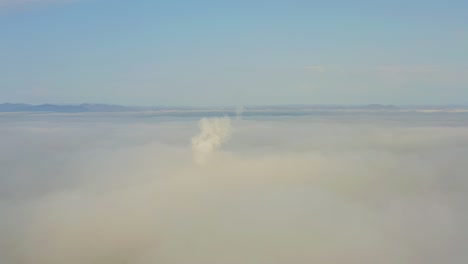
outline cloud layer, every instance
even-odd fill
[[[412,264],[467,263],[468,256],[464,247],[468,241],[467,178],[468,128],[460,115],[450,114],[441,118],[436,115],[413,116],[400,114],[383,120],[378,116],[357,116],[286,118],[266,118],[259,120],[204,119],[200,124],[201,134],[197,127],[197,120],[167,120],[127,118],[68,117],[64,119],[47,117],[2,119],[0,133],[0,262],[5,264],[122,263],[136,264],[197,263],[330,263],[391,263]],[[207,141],[213,143],[203,167],[193,162],[192,146]],[[230,125],[236,130],[227,143],[227,137]],[[223,149],[216,148],[224,141]]]

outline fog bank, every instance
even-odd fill
[[[468,124],[456,119],[447,125],[436,117],[430,122],[410,122],[405,119],[390,122],[374,117],[364,120],[348,115],[338,120],[321,117],[250,119],[155,120],[113,119],[98,122],[92,117],[57,122],[54,118],[0,121],[0,264],[121,264],[222,264],[345,263],[376,264],[457,264],[468,263],[468,205]]]

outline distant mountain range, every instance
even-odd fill
[[[163,113],[189,113],[212,112],[228,114],[236,114],[236,107],[216,107],[212,108],[190,107],[169,107],[165,106],[143,107],[123,106],[119,105],[97,104],[64,105],[48,104],[34,105],[17,103],[4,103],[0,105],[0,112],[19,112],[42,113],[73,113],[118,112],[129,112],[152,111],[157,111]],[[424,111],[428,110],[445,111],[451,111],[455,109],[463,109],[468,112],[468,106],[400,106],[376,104],[369,104],[367,105],[275,105],[253,106],[247,106],[243,108],[243,114],[266,113],[272,113],[279,112],[283,113],[296,112],[303,112],[305,113],[321,111],[362,111],[368,112],[393,111]]]
[[[128,107],[116,105],[96,104],[65,105],[45,104],[38,105],[20,104],[5,103],[0,105],[0,112],[45,112],[72,113],[95,112],[118,112],[133,111],[137,109],[135,108]]]

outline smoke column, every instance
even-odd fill
[[[241,105],[237,107],[236,110],[236,119],[238,120],[242,119],[242,115],[244,111],[244,107]]]
[[[204,118],[199,121],[198,125],[200,130],[199,134],[192,138],[192,148],[194,156],[194,161],[198,164],[205,164],[211,155],[224,143],[230,138],[231,132],[231,126],[230,119],[226,117],[222,118]]]

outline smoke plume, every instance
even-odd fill
[[[217,149],[230,138],[231,134],[231,126],[230,119],[226,117],[222,118],[204,118],[200,120],[198,124],[200,131],[198,135],[192,138],[192,148],[194,155],[194,159],[197,164],[204,164]]]
[[[241,106],[237,106],[235,111],[236,115],[236,120],[238,120],[242,119],[242,116],[244,112],[244,106],[240,105]]]

